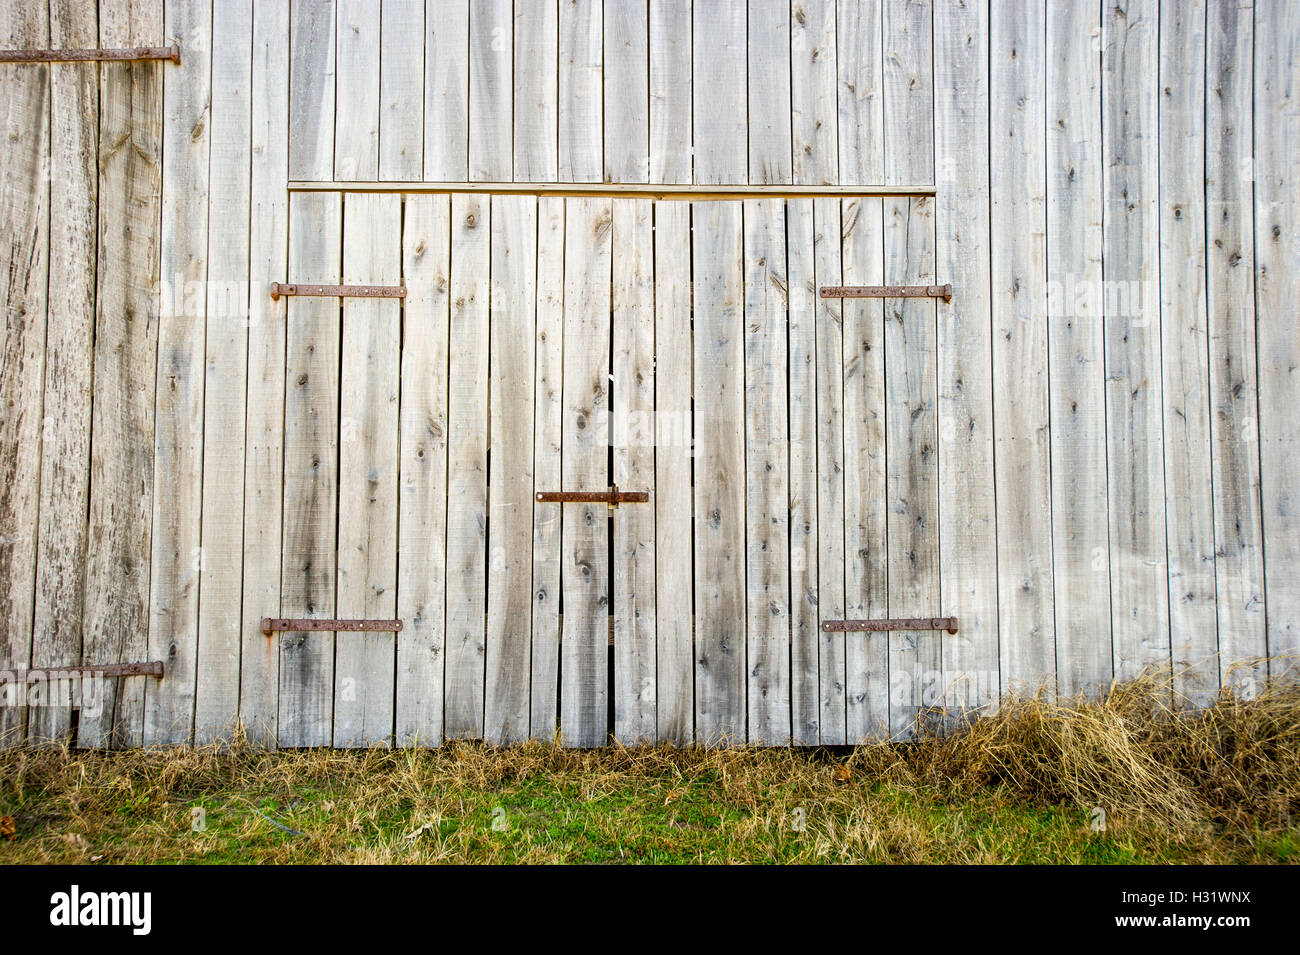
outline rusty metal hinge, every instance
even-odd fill
[[[940,298],[946,302],[951,302],[952,290],[951,283],[942,285],[924,285],[906,286],[902,285],[884,286],[822,286],[819,295],[824,298]]]
[[[611,510],[623,503],[648,503],[650,498],[648,491],[623,491],[614,483],[607,491],[545,491],[536,493],[535,500],[544,503],[606,503]]]
[[[898,631],[947,631],[950,635],[958,632],[958,621],[956,617],[930,617],[926,618],[895,618],[848,620],[832,620],[824,621],[821,629],[825,632],[875,632]]]
[[[262,632],[268,636],[275,632],[349,632],[378,631],[397,632],[403,629],[403,621],[399,619],[332,619],[310,618],[273,618],[267,617],[262,619]]]
[[[143,47],[108,49],[52,49],[8,50],[0,51],[0,63],[34,63],[149,60],[169,60],[178,65],[181,61],[181,53],[179,44],[165,47]]]
[[[66,679],[80,676],[101,677],[115,677],[145,675],[161,678],[164,672],[164,664],[160,661],[118,663],[95,665],[60,666],[11,671],[0,668],[0,678],[8,674],[13,677],[9,682],[23,683],[56,679]]]
[[[334,285],[272,282],[269,287],[271,298],[276,301],[282,296],[338,297],[368,298],[406,298],[407,292],[404,286],[352,285]]]

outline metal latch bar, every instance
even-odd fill
[[[353,285],[334,285],[272,282],[269,287],[272,299],[277,300],[282,296],[338,297],[368,298],[405,298],[407,294],[405,286]]]
[[[10,673],[13,682],[24,683],[54,679],[65,679],[78,676],[105,677],[115,677],[141,675],[146,675],[162,678],[164,671],[164,665],[162,661],[117,663],[97,665],[56,666],[26,670],[6,671],[0,667],[0,676]]]
[[[612,509],[623,503],[648,503],[650,498],[648,491],[623,491],[615,484],[605,491],[541,491],[536,493],[535,500],[544,503],[605,503]]]
[[[952,635],[958,632],[958,621],[956,617],[928,617],[926,618],[895,618],[824,621],[821,629],[825,632],[875,632],[898,631],[946,631]]]
[[[0,63],[86,62],[91,61],[169,60],[178,65],[181,61],[181,52],[178,44],[165,47],[143,47],[108,49],[41,49],[0,51]]]
[[[341,632],[386,631],[397,632],[403,629],[403,621],[399,619],[333,619],[311,618],[275,618],[265,617],[262,622],[262,632],[268,636],[275,632]]]
[[[907,286],[903,285],[881,286],[822,286],[819,295],[824,298],[940,298],[946,302],[951,302],[952,290],[951,283],[942,285],[921,285]]]

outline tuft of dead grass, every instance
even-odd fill
[[[923,732],[914,740],[835,749],[677,748],[661,746],[571,750],[538,741],[507,749],[456,741],[439,749],[266,751],[238,738],[213,746],[105,752],[39,747],[0,751],[0,816],[14,817],[14,839],[0,842],[0,862],[212,861],[313,862],[604,862],[870,861],[891,862],[1269,861],[1295,859],[1300,805],[1300,688],[1274,683],[1247,701],[1225,693],[1208,709],[1175,707],[1168,681],[1145,675],[1094,700],[1014,697],[954,732]],[[1096,808],[1104,811],[1105,832],[1091,825]]]

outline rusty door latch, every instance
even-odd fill
[[[367,632],[377,631],[400,632],[404,624],[401,619],[336,619],[314,618],[273,618],[267,617],[262,619],[262,632],[268,637],[277,632]]]
[[[613,484],[607,491],[541,491],[536,493],[535,500],[542,503],[606,503],[611,510],[624,503],[648,503],[650,498],[648,491],[621,491],[617,484]]]
[[[895,618],[848,620],[828,620],[823,622],[822,627],[823,632],[877,632],[900,631],[944,631],[954,635],[958,630],[958,622],[956,617],[933,617],[929,618]]]

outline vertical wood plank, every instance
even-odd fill
[[[745,460],[746,510],[746,599],[748,738],[750,742],[789,746],[791,736],[790,639],[790,511],[787,379],[787,285],[784,202],[778,199],[749,200],[743,204],[745,277],[744,302]]]
[[[338,180],[373,180],[379,178],[380,68],[380,18],[372,0],[337,0],[336,67],[337,71],[334,146],[334,178]]]
[[[448,739],[483,736],[484,703],[488,493],[488,428],[490,209],[488,197],[457,195],[452,198],[451,308],[448,413],[449,426],[448,467],[446,655],[444,677],[444,734]]]
[[[693,499],[692,484],[693,424],[691,296],[691,207],[687,202],[656,202],[654,243],[655,375],[655,438],[654,477],[657,661],[657,733],[660,740],[682,745],[694,741],[693,586]]]
[[[839,200],[826,198],[813,200],[813,231],[817,436],[816,440],[817,580],[820,740],[823,745],[842,745],[847,742],[846,683],[846,646],[844,633],[825,633],[820,630],[820,620],[845,618],[845,535],[844,360],[842,302],[819,297],[820,286],[842,284],[841,210]]]
[[[561,488],[563,394],[565,198],[552,196],[539,198],[538,215],[535,359],[534,485],[541,490]],[[562,508],[533,507],[532,552],[532,616],[530,737],[552,741],[558,729],[561,547]]]
[[[601,181],[603,166],[602,148],[603,84],[603,12],[600,0],[562,0],[559,13],[559,181]]]
[[[340,617],[390,619],[396,616],[398,492],[398,460],[401,317],[399,303],[393,299],[347,298],[343,299],[342,366],[340,397],[338,565],[337,605]],[[351,747],[390,743],[393,731],[396,635],[388,631],[338,634],[335,661],[334,745]],[[396,194],[354,194],[344,197],[343,282],[349,284],[397,285],[401,280],[401,198]]]
[[[1205,4],[1168,2],[1161,5],[1159,126],[1161,181],[1160,194],[1160,289],[1165,488],[1167,516],[1168,580],[1174,687],[1181,698],[1207,704],[1217,695],[1219,683],[1214,556],[1213,491],[1210,466],[1209,371],[1205,281]],[[1082,648],[1062,643],[1062,677],[1073,672]],[[1100,674],[1111,675],[1109,642],[1100,649],[1107,659]],[[1073,85],[1077,72],[1068,70],[1062,82]]]
[[[698,4],[693,7],[692,77],[694,94],[693,130],[695,182],[705,184],[745,182],[747,167],[746,7],[741,2],[720,5]]]
[[[50,67],[50,185],[49,274],[57,278],[49,286],[44,365],[45,369],[32,664],[34,668],[80,664],[84,615],[83,586],[87,541],[95,287],[95,246],[98,104],[98,67],[93,64],[55,64]],[[50,45],[56,47],[82,48],[97,45],[97,18],[78,0],[58,0],[50,5]],[[61,739],[69,734],[72,707],[58,704],[51,692],[44,704],[29,711],[28,739]]]
[[[280,642],[261,633],[261,618],[281,614],[285,456],[286,343],[288,299],[271,300],[267,286],[288,276],[289,201],[285,188],[288,176],[288,130],[283,120],[290,103],[289,79],[283,68],[283,38],[291,23],[286,4],[256,5],[252,12],[253,46],[251,116],[250,184],[248,389],[244,478],[242,636],[240,679],[240,718],[250,742],[269,746],[277,742]]]
[[[335,23],[336,17],[335,0],[293,0],[289,37],[290,101],[288,115],[290,152],[289,157],[289,178],[299,180],[328,180],[334,177],[336,65]]]
[[[1124,6],[1109,9],[1103,22],[1102,142],[1105,161],[1103,180],[1103,281],[1111,288],[1124,288],[1129,294],[1105,305],[1105,331],[1107,434],[1114,668],[1116,679],[1130,679],[1148,666],[1167,667],[1170,659],[1163,454],[1160,425],[1162,395],[1159,368],[1160,321],[1156,270],[1158,266],[1157,11],[1155,0],[1132,0]]]
[[[423,142],[424,130],[423,107],[425,16],[423,0],[383,0],[380,45],[380,97],[378,178],[388,180],[419,180],[423,174]],[[416,103],[421,103],[421,109],[414,108]]]
[[[612,275],[612,207],[609,198],[569,199],[567,213],[564,304],[564,408],[561,488],[567,490],[601,489],[609,484],[608,462],[610,299]],[[547,505],[563,508],[561,585],[563,594],[560,724],[564,744],[583,748],[606,744],[608,731],[607,645],[608,641],[609,591],[607,506],[603,504]]]
[[[989,26],[987,5],[940,4],[935,7],[935,123],[937,171],[936,220],[936,274],[953,284],[953,303],[938,309],[937,382],[940,438],[939,463],[940,568],[944,612],[958,616],[960,633],[943,637],[944,705],[956,721],[998,699],[998,593],[991,350],[989,156],[984,147],[971,156],[969,145],[989,142]]]
[[[158,306],[162,114],[162,74],[156,63],[106,64],[100,66],[99,209],[90,515],[85,583],[86,602],[83,659],[88,663],[143,660],[147,650],[151,523],[154,476],[153,459]],[[80,746],[139,746],[143,731],[144,681],[137,678],[111,681],[96,712],[81,714],[78,739]],[[154,0],[101,3],[99,45],[117,47],[155,43],[162,34],[162,5]]]
[[[610,182],[648,182],[650,174],[649,51],[648,0],[605,0],[603,17],[605,67],[603,71],[604,131],[604,180]]]
[[[189,742],[194,716],[199,601],[206,301],[202,290],[207,276],[207,241],[211,116],[210,9],[168,0],[164,5],[164,29],[170,37],[203,37],[204,55],[189,58],[163,82],[162,202],[160,270],[173,293],[170,303],[165,295],[160,311],[155,416],[154,481],[149,658],[163,660],[167,679],[145,684],[144,744]]]
[[[403,306],[400,412],[400,461],[397,616],[405,623],[398,636],[395,718],[397,745],[440,745],[443,731],[443,669],[445,642],[448,449],[448,377],[451,244],[451,199],[446,196],[407,196],[402,235],[402,277],[408,293]]]
[[[424,178],[433,181],[464,181],[468,179],[469,159],[469,0],[426,0],[425,36],[424,123]]]
[[[558,173],[558,0],[517,0],[514,11],[514,35],[520,39],[514,46],[513,176],[518,181],[555,181]]]
[[[1207,22],[1205,126],[1206,136],[1207,307],[1209,332],[1210,450],[1214,492],[1215,560],[1221,683],[1251,698],[1267,673],[1264,604],[1264,577],[1258,445],[1259,398],[1257,377],[1254,284],[1253,143],[1249,130],[1253,116],[1253,5],[1214,3]]]
[[[0,569],[0,667],[26,669],[32,661],[42,440],[48,441],[53,454],[54,434],[42,430],[50,238],[50,66],[17,64],[0,68],[5,141],[0,150],[0,258],[0,302],[5,310],[0,332],[0,371],[3,375],[4,399],[0,407]],[[27,1],[0,10],[0,40],[6,49],[44,48],[49,46],[50,26],[47,4]],[[9,682],[0,693],[0,746],[22,744],[26,733],[26,712],[20,703],[29,689]],[[38,689],[32,713],[45,708]]]
[[[790,5],[785,0],[749,0],[747,13],[748,177],[750,183],[792,183],[791,44]]]
[[[1300,140],[1300,99],[1296,78],[1300,68],[1300,12],[1290,3],[1261,3],[1255,5],[1254,148],[1255,279],[1257,344],[1259,357],[1260,457],[1264,544],[1267,557],[1267,637],[1272,676],[1295,672],[1300,662],[1300,591],[1293,584],[1300,576],[1300,492],[1294,477],[1300,466],[1300,435],[1294,425],[1294,410],[1300,403],[1300,333],[1295,322],[1286,318],[1300,297],[1300,187],[1300,156],[1293,144]]]
[[[471,0],[469,20],[469,180],[510,181],[512,177],[513,75],[513,13],[511,0]]]
[[[692,0],[649,0],[649,99],[650,181],[662,183],[689,183],[693,181],[692,116],[692,54],[691,50]]]
[[[246,398],[250,324],[249,255],[250,251],[251,101],[254,15],[251,2],[213,5],[211,140],[209,215],[213,228],[208,243],[206,363],[203,392],[202,523],[195,726],[196,744],[230,737],[239,719]]]
[[[695,533],[696,691],[695,704],[697,741],[707,744],[744,743],[746,736],[745,514],[745,432],[739,424],[744,418],[744,285],[742,204],[707,202],[693,205],[694,353],[696,465],[694,495]]]
[[[872,34],[873,44],[862,48],[843,45],[846,34],[837,31],[837,13],[835,0],[813,0],[794,4],[790,27],[791,140],[793,181],[802,184],[827,184],[837,182],[839,177],[837,152],[841,138],[837,130],[837,70],[849,71],[875,64],[878,71],[879,45],[878,32]],[[865,122],[867,117],[855,115],[853,122]],[[878,17],[876,13],[875,26],[878,31]],[[851,16],[855,7],[845,12]]]
[[[654,240],[652,203],[648,199],[616,200],[613,205],[612,294],[613,390],[612,409],[613,482],[630,490],[652,490],[655,470],[654,417],[656,385],[655,360]],[[613,516],[614,680],[615,738],[626,744],[655,741],[657,724],[655,504],[621,506]]]
[[[336,530],[338,499],[340,308],[339,300],[303,297],[288,300],[285,371],[284,438],[283,562],[281,572],[281,609],[288,617],[336,617]],[[279,643],[278,739],[282,747],[324,746],[332,743],[335,637],[329,632],[288,633],[268,638]],[[342,197],[335,193],[296,193],[290,198],[288,273],[295,282],[338,283],[342,273]]]
[[[993,221],[1006,223],[997,233],[992,249],[993,350],[999,594],[1001,685],[1007,690],[1055,689],[1050,452],[1046,311],[1044,18],[1042,6],[1029,0],[1019,4],[1000,4],[991,11],[991,206]]]
[[[837,109],[838,125],[827,123],[826,128],[838,130],[838,180],[833,159],[822,163],[821,178],[810,180],[806,175],[797,181],[840,182],[848,184],[879,182],[883,180],[884,100],[884,59],[882,9],[881,0],[839,0],[834,23],[838,80],[833,108]],[[806,141],[812,144],[823,126],[804,123]],[[801,146],[796,135],[796,159]]]
[[[1080,309],[1079,297],[1101,287],[1101,154],[1100,49],[1082,37],[1100,37],[1100,6],[1081,2],[1049,6],[1046,13],[1047,317],[1054,591],[1058,688],[1064,697],[1108,686],[1111,674],[1103,339],[1101,316],[1085,301]]]
[[[492,198],[490,358],[490,480],[489,545],[491,549],[487,609],[485,736],[491,743],[508,744],[520,742],[529,736],[530,710],[532,570],[531,549],[534,522],[535,326],[537,249],[537,200],[530,196],[500,196]]]
[[[791,698],[792,744],[806,746],[820,743],[819,604],[818,486],[817,339],[818,296],[814,268],[813,199],[787,200],[788,378],[789,428],[789,498],[791,621]]]

